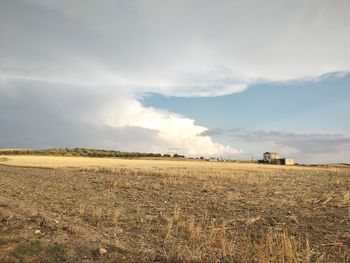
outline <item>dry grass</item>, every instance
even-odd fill
[[[166,251],[167,261],[198,262],[296,262],[311,262],[314,255],[308,239],[294,236],[290,234],[285,230],[277,232],[270,228],[264,236],[257,240],[253,240],[251,235],[245,232],[232,231],[224,222],[216,224],[214,219],[205,229],[203,226],[207,225],[203,222],[197,222],[195,216],[191,216],[187,219],[181,219],[178,208],[176,208],[172,217],[168,218],[164,233],[165,247]],[[248,226],[261,218],[259,217],[247,220],[247,226]],[[322,261],[322,256],[317,259]]]
[[[272,169],[283,170],[296,170],[305,169],[304,167],[292,166],[287,167],[270,165],[272,166],[248,163],[230,163],[212,162],[193,160],[168,160],[166,159],[162,160],[156,159],[152,160],[142,159],[105,158],[72,157],[60,156],[36,156],[24,155],[22,156],[6,156],[7,160],[6,164],[14,166],[46,167],[53,168],[92,168],[101,171],[101,169],[122,168],[137,169],[157,171],[161,171],[171,169],[181,170],[190,176],[194,171],[188,170],[188,168],[201,168],[205,169],[212,168],[216,169],[221,168],[224,166],[226,170],[239,169],[250,170],[254,177],[257,168],[262,168],[270,170]],[[318,169],[309,167],[308,169]]]
[[[112,262],[323,262],[348,262],[350,245],[350,169],[264,166],[249,164],[219,163],[188,161],[137,160],[49,157],[11,156],[5,164],[43,167],[52,165],[55,169],[29,168],[0,165],[0,258],[5,262],[21,261],[26,262],[87,262],[91,261]],[[41,234],[34,234],[39,229]]]

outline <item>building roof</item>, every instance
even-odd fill
[[[266,152],[263,154],[278,154],[275,152]]]

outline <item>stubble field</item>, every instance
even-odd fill
[[[21,156],[0,156],[0,262],[235,262],[350,262],[350,168],[291,167],[230,163],[214,163],[202,161],[140,160],[97,158]]]

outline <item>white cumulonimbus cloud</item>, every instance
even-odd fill
[[[58,88],[56,83],[49,83],[44,81],[16,79],[12,78],[0,78],[0,122],[2,126],[0,141],[0,145],[5,148],[16,147],[42,148],[53,147],[84,147],[114,149],[125,151],[133,151],[167,153],[173,154],[178,153],[190,156],[221,156],[238,153],[239,150],[213,142],[210,136],[201,135],[207,128],[194,124],[194,120],[169,112],[145,107],[126,89],[114,89],[106,88],[66,86]]]
[[[211,155],[224,155],[238,153],[239,150],[213,142],[209,135],[204,137],[202,133],[208,130],[204,127],[194,124],[194,120],[172,113],[152,108],[144,108],[136,99],[124,100],[117,111],[117,113],[113,107],[110,111],[107,107],[102,115],[104,118],[103,122],[113,127],[121,127],[130,126],[139,127],[147,129],[153,129],[157,131],[157,136],[158,140],[165,142],[167,149],[177,149],[181,152],[193,156],[197,156],[202,155],[206,156]],[[159,149],[159,151],[164,152],[164,149]]]
[[[5,0],[0,2],[0,90],[2,98],[0,117],[15,129],[17,121],[25,128],[32,125],[20,119],[18,112],[28,113],[28,109],[16,102],[24,100],[33,113],[38,110],[24,98],[30,99],[52,115],[42,115],[42,122],[48,121],[46,117],[59,119],[61,127],[69,124],[80,132],[71,133],[80,136],[82,126],[91,131],[86,140],[96,133],[94,140],[102,142],[94,146],[113,147],[116,143],[126,150],[156,151],[165,152],[176,147],[181,153],[195,155],[222,155],[235,153],[239,150],[212,142],[211,137],[202,135],[206,128],[195,124],[194,120],[169,112],[142,106],[139,99],[145,93],[154,92],[169,96],[218,96],[242,91],[251,84],[261,80],[278,81],[302,78],[313,78],[329,72],[350,70],[350,39],[349,35],[350,23],[349,14],[350,6],[348,1],[323,1],[315,0],[298,3],[291,1],[204,1],[192,0],[162,1],[108,1],[86,0],[77,1],[59,0]],[[128,139],[127,131],[119,129],[139,128],[138,138],[144,138],[141,133],[147,134],[149,143],[137,143],[112,136],[110,141],[106,126]],[[8,130],[8,140],[12,133],[22,137],[21,141],[42,141],[32,136],[26,137]],[[62,146],[62,141],[57,142],[54,135],[50,140],[44,141],[42,145]],[[51,134],[56,133],[47,127]]]

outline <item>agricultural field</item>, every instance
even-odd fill
[[[191,160],[161,160],[37,156],[0,156],[0,262],[350,262],[350,169],[333,167],[290,167],[252,164],[211,162]]]

